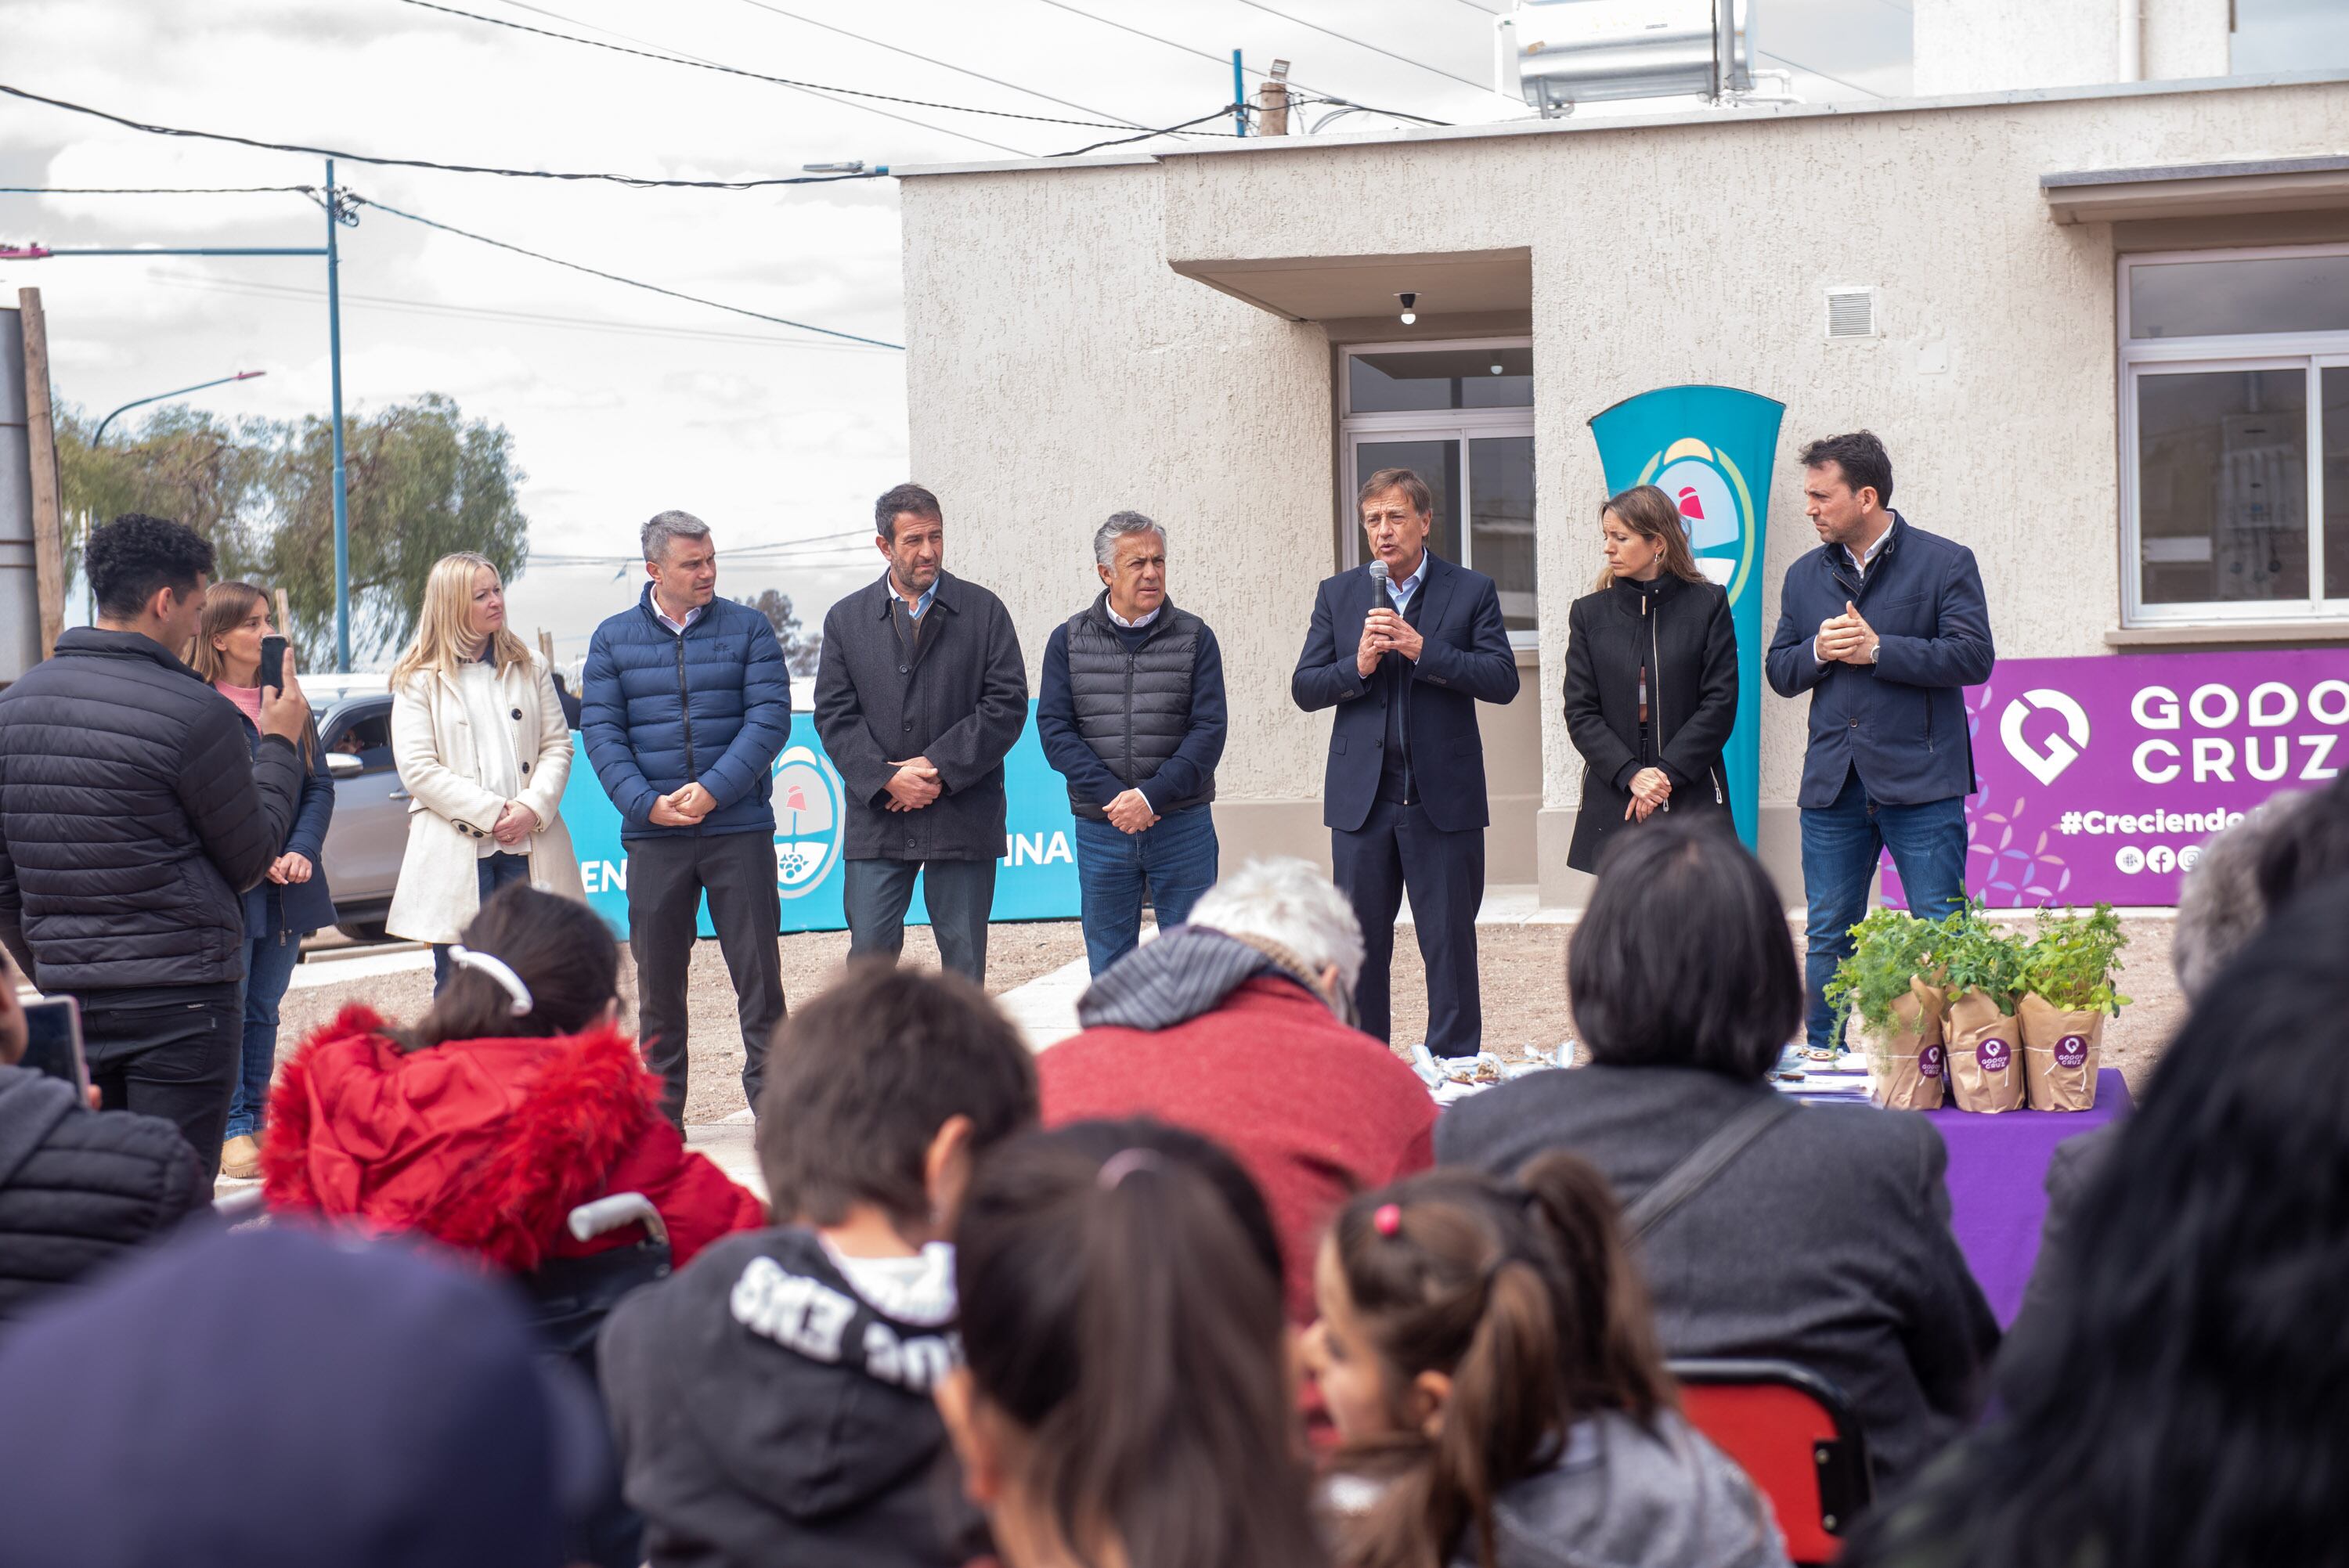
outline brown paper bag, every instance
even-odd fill
[[[1875,1104],[1889,1109],[1926,1110],[1940,1109],[1944,1097],[1946,1053],[1942,1037],[1943,993],[1919,978],[1912,978],[1910,994],[1891,1003],[1898,1026],[1889,1033],[1868,1038],[1867,1054],[1870,1068],[1870,1099]]]
[[[2095,1100],[2102,1026],[2106,1016],[2101,1011],[2067,1011],[2057,1008],[2034,994],[2027,994],[2018,1002],[2017,1016],[2023,1048],[2028,1100],[2032,1109],[2077,1112],[2092,1109]]]
[[[1957,1109],[1994,1114],[2023,1107],[2026,1096],[2017,1018],[2001,1014],[1992,999],[1979,991],[1968,991],[1951,1001],[1945,1023],[1950,1088]]]

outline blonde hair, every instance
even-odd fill
[[[1611,513],[1633,534],[1662,545],[1662,572],[1690,582],[1708,581],[1696,564],[1688,544],[1686,526],[1674,501],[1658,486],[1644,484],[1631,487],[1607,500],[1600,508],[1601,522]],[[1611,567],[1602,563],[1593,585],[1597,592],[1610,588],[1616,580]]]
[[[434,563],[427,578],[416,634],[391,667],[389,685],[397,692],[419,675],[442,674],[454,676],[461,665],[476,656],[468,628],[474,577],[485,568],[503,583],[495,562],[477,552],[464,552],[445,555]],[[502,627],[492,636],[496,671],[502,676],[516,665],[528,666],[532,658],[526,644],[509,628]]]

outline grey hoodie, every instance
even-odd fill
[[[1661,1413],[1651,1429],[1628,1415],[1608,1412],[1587,1418],[1571,1428],[1559,1462],[1508,1486],[1495,1501],[1495,1520],[1497,1568],[1785,1568],[1788,1562],[1775,1520],[1743,1471],[1676,1414]],[[1330,1501],[1340,1511],[1366,1509],[1377,1491],[1355,1479],[1341,1477],[1330,1488]],[[1473,1530],[1454,1544],[1448,1568],[1480,1568]]]
[[[1788,1560],[1775,1522],[1743,1471],[1676,1414],[1660,1415],[1652,1432],[1630,1416],[1604,1412],[1572,1428],[1560,1463],[1508,1487],[1495,1501],[1495,1529],[1499,1568],[1784,1568]],[[1453,1568],[1476,1568],[1474,1539],[1454,1549]]]

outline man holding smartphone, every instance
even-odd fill
[[[146,1243],[211,1201],[194,1151],[168,1120],[120,1112],[94,1112],[71,1076],[58,1076],[26,1066],[28,1012],[17,995],[20,977],[5,954],[0,954],[0,1323],[19,1315],[38,1297],[78,1279],[124,1249]],[[58,998],[31,1006],[70,1013],[70,1000]],[[71,1073],[70,1049],[49,1058]]]
[[[214,552],[203,538],[177,522],[130,513],[91,531],[84,558],[98,612],[96,625],[66,631],[52,655],[0,695],[0,943],[45,992],[78,997],[90,1075],[107,1107],[156,1115],[176,1125],[193,1149],[207,1184],[215,1173],[239,1059],[244,942],[241,893],[262,880],[283,845],[301,792],[302,765],[295,747],[310,718],[293,670],[261,696],[259,750],[250,750],[237,709],[180,659],[194,637]]]

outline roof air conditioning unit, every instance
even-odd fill
[[[1570,113],[1577,103],[1695,95],[1716,101],[1754,90],[1748,0],[1523,0],[1517,10],[1497,19],[1496,38],[1503,92],[1516,91],[1547,118]]]

